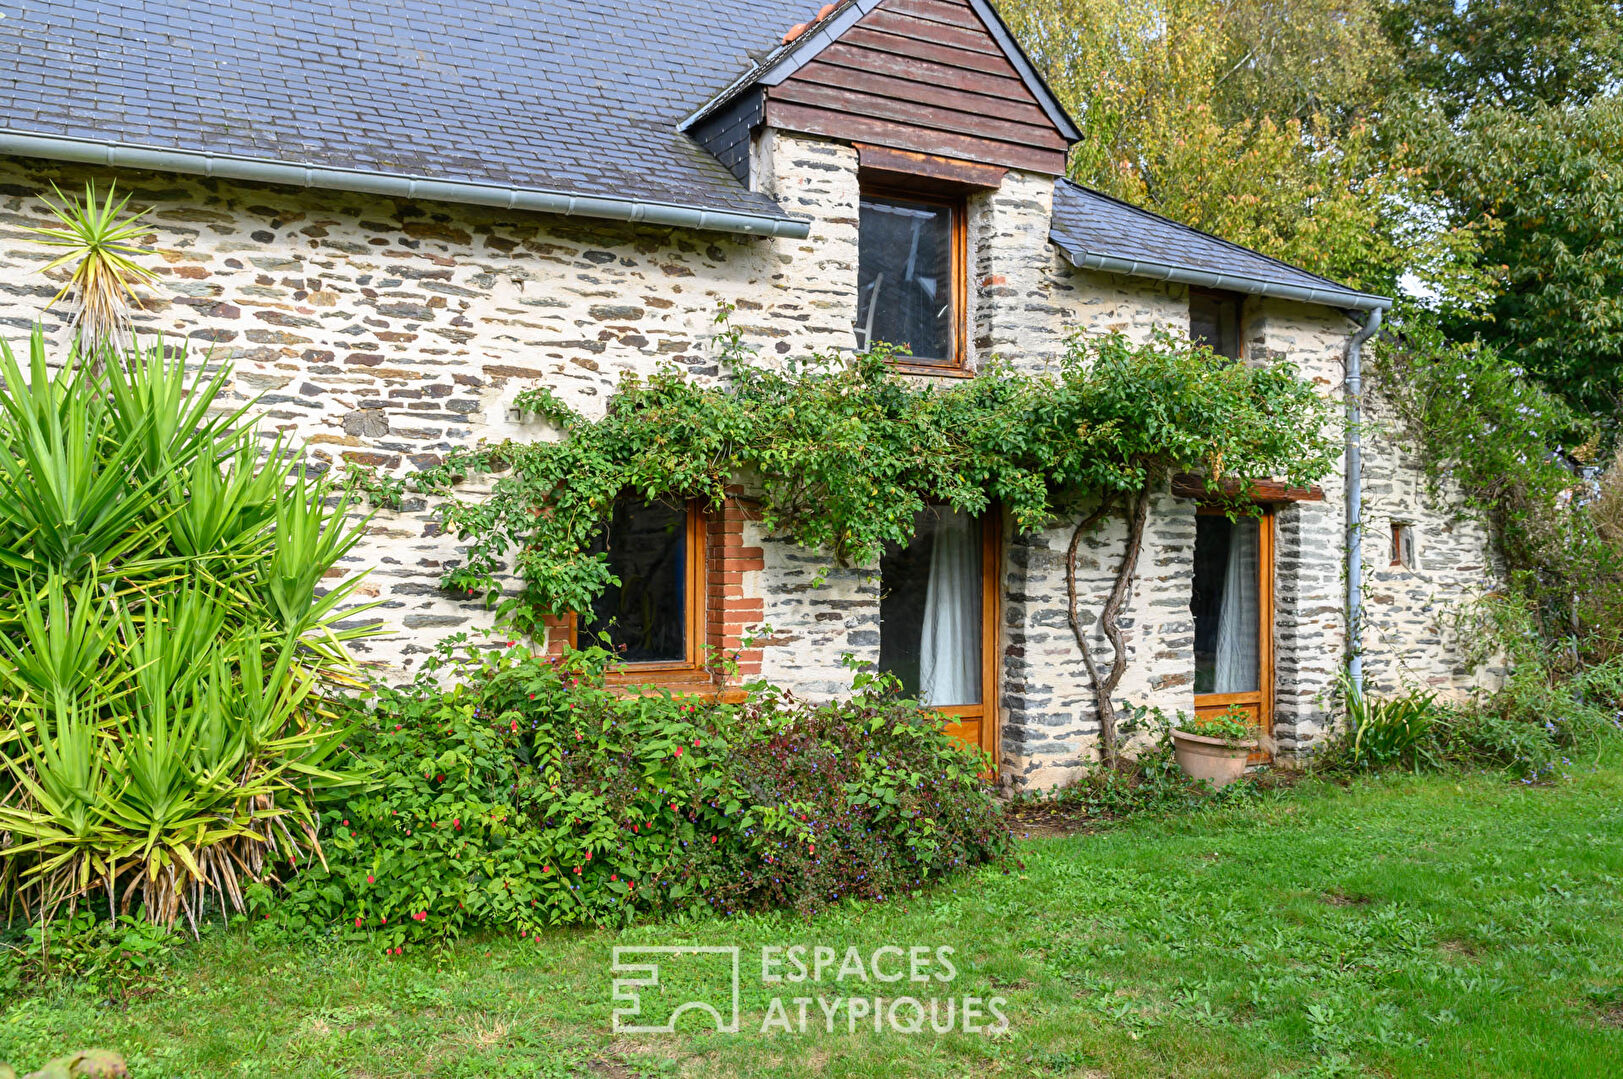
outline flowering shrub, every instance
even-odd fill
[[[392,954],[410,944],[479,927],[502,927],[526,936],[549,924],[625,922],[636,915],[697,907],[725,912],[781,906],[807,912],[845,897],[881,898],[1007,853],[1009,837],[999,809],[982,778],[985,762],[945,734],[938,715],[891,696],[887,685],[867,678],[848,701],[816,705],[772,689],[758,689],[736,704],[612,690],[603,683],[608,654],[597,649],[548,658],[514,645],[493,653],[437,661],[408,688],[383,691],[359,721],[353,750],[376,777],[372,786],[323,808],[327,867],[308,867],[278,900],[257,892],[267,913],[293,925],[336,924],[344,934],[373,936]],[[441,688],[446,661],[456,682]]]

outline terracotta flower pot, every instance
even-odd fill
[[[1214,789],[1219,789],[1241,778],[1245,770],[1247,758],[1259,746],[1256,740],[1232,742],[1173,729],[1172,734],[1177,762],[1184,773],[1192,779],[1209,781]]]

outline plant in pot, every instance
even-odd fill
[[[1193,780],[1209,782],[1214,789],[1220,789],[1242,777],[1248,756],[1259,747],[1249,716],[1239,705],[1232,705],[1221,713],[1198,717],[1182,723],[1171,731],[1176,759],[1183,772]]]

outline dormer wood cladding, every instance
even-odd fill
[[[886,0],[782,83],[765,89],[764,123],[785,130],[971,162],[1057,175],[1064,173],[1067,143],[968,0]]]

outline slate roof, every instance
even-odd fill
[[[707,209],[786,217],[773,200],[747,190],[715,159],[677,130],[678,124],[760,55],[780,45],[786,30],[817,15],[818,0],[344,0],[0,0],[0,53],[12,58],[0,69],[0,130],[245,156],[310,166],[355,169],[582,194],[639,198]]]
[[[679,128],[685,118],[799,49],[784,44],[785,31],[804,22],[809,39],[873,5],[873,0],[842,0],[820,14],[817,0],[348,0],[0,0],[0,53],[12,59],[0,69],[0,146],[11,152],[72,156],[39,139],[82,139],[91,150],[70,159],[107,161],[142,166],[141,149],[190,153],[202,172],[214,154],[280,164],[284,177],[326,168],[413,178],[471,184],[539,195],[507,204],[556,209],[552,196],[613,198],[736,215],[804,232],[772,199],[748,189]],[[1164,277],[1219,274],[1237,291],[1291,290],[1348,307],[1388,303],[1071,184],[1058,182],[1051,238],[1077,265],[1105,262],[1117,271]],[[662,220],[719,228],[683,217],[684,209]],[[623,216],[586,206],[572,211]]]
[[[1055,183],[1050,239],[1074,265],[1253,294],[1282,296],[1311,302],[1358,309],[1390,306],[1390,299],[1357,291],[1325,278],[1063,179]]]

